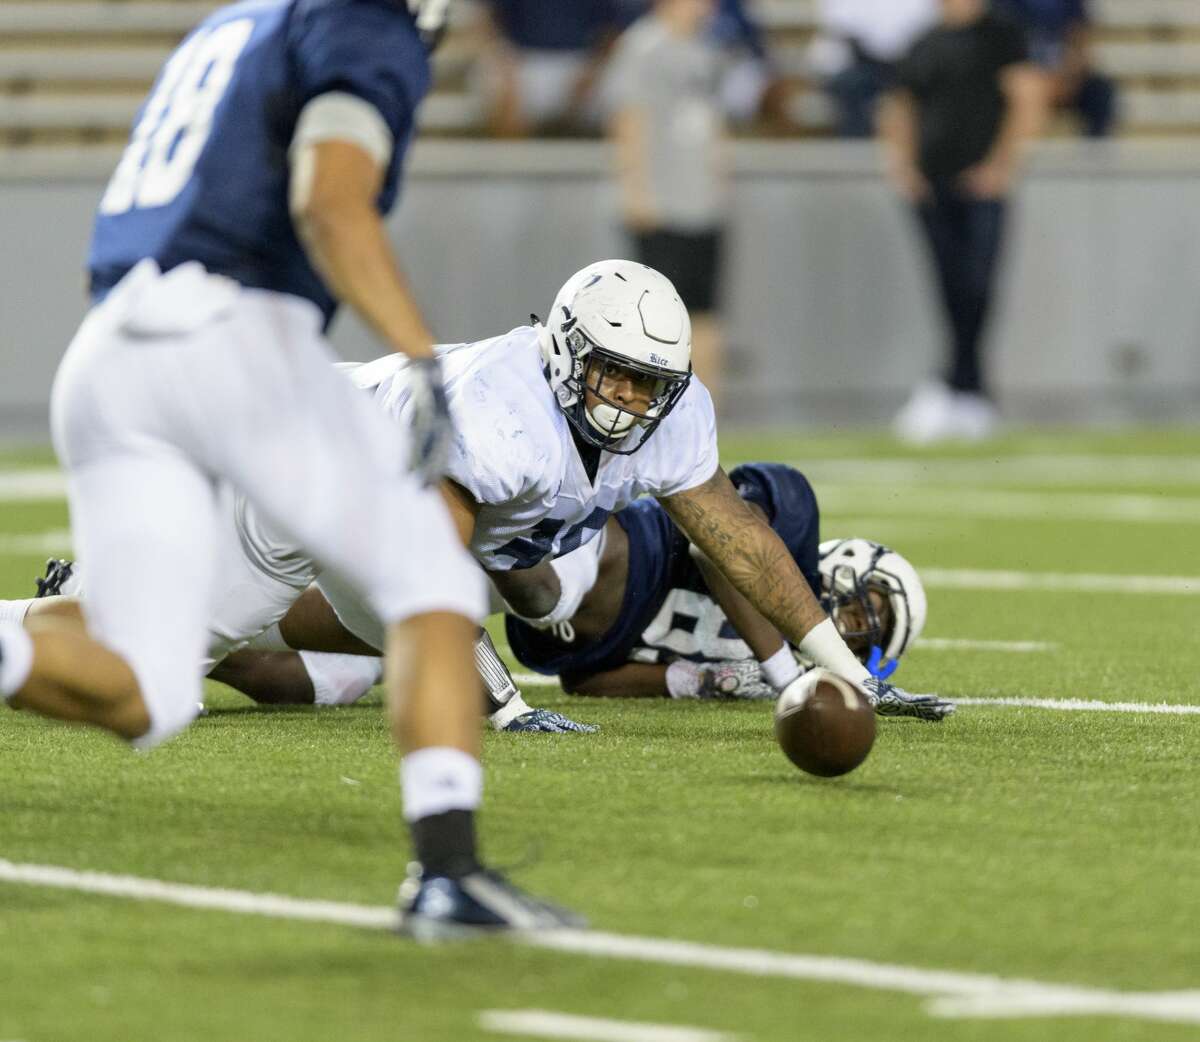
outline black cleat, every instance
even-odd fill
[[[62,594],[63,588],[70,580],[74,572],[74,563],[70,560],[49,558],[46,563],[45,577],[36,579],[37,592],[35,596],[38,599]]]
[[[457,879],[441,876],[425,876],[418,865],[410,865],[410,875],[400,889],[401,931],[418,940],[431,941],[476,937],[499,931],[539,931],[586,928],[586,921],[573,913],[527,894],[514,886],[497,872],[481,869]]]

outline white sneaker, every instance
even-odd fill
[[[910,445],[927,445],[954,435],[954,395],[945,384],[939,381],[931,381],[917,387],[907,402],[898,413],[893,422],[893,431],[896,437]]]
[[[999,419],[997,407],[987,398],[982,395],[966,392],[954,392],[952,406],[952,425],[954,429],[954,435],[967,441],[978,442],[990,439],[995,434]]]

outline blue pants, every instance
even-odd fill
[[[1006,200],[973,198],[952,182],[934,181],[932,197],[916,207],[916,214],[930,248],[942,301],[948,321],[952,349],[945,380],[954,390],[983,394],[984,384],[980,358],[982,337],[991,304],[1007,207]]]

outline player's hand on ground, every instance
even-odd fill
[[[860,685],[878,715],[886,717],[913,717],[929,721],[940,721],[955,711],[955,703],[935,695],[925,694],[913,695],[873,675]]]
[[[515,718],[503,727],[503,731],[517,733],[579,733],[590,734],[599,730],[598,726],[576,722],[561,714],[547,709],[533,709]]]
[[[777,693],[763,677],[758,662],[753,660],[731,660],[700,666],[701,680],[698,697],[703,699],[722,698],[742,700],[773,700]]]
[[[412,453],[410,467],[428,485],[434,484],[443,476],[448,459],[453,433],[439,359],[433,357],[412,359],[409,368],[411,374],[412,434]]]

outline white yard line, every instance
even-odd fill
[[[1012,697],[964,697],[950,696],[959,707],[1029,708],[1059,711],[1106,712],[1165,715],[1200,715],[1200,704],[1133,702],[1110,702],[1098,700],[1045,698],[1016,696]],[[513,679],[520,685],[532,687],[539,686],[557,686],[557,678],[530,673],[513,673]]]
[[[915,649],[938,651],[982,651],[1023,654],[1030,653],[1041,653],[1055,650],[1059,647],[1058,643],[1034,641],[1012,641],[958,638],[919,638],[914,644]]]
[[[925,588],[940,589],[994,590],[1065,592],[1087,592],[1200,596],[1200,576],[1155,576],[970,569],[921,568],[920,575]]]
[[[732,1042],[735,1036],[706,1029],[571,1015],[542,1010],[485,1010],[478,1015],[479,1026],[489,1032],[530,1037],[569,1040],[581,1042]]]
[[[0,533],[0,556],[20,556],[49,554],[62,556],[71,554],[72,541],[70,531],[65,529],[54,529],[36,533]]]
[[[1110,702],[1098,700],[1042,698],[1029,697],[954,697],[955,704],[962,706],[1029,708],[1061,711],[1106,712],[1175,715],[1200,715],[1200,704],[1130,702]]]
[[[66,483],[63,473],[56,468],[38,468],[36,469],[0,471],[0,502],[19,502],[66,498]]]
[[[832,983],[936,999],[928,1008],[933,1015],[1040,1016],[1045,1011],[1124,1017],[1200,1025],[1200,991],[1139,993],[1055,984],[974,973],[933,970],[850,958],[797,954],[598,932],[567,930],[512,936],[518,944],[573,954],[755,976]],[[240,914],[386,930],[398,925],[395,908],[301,899],[274,894],[202,887],[44,865],[14,863],[0,859],[0,881]],[[959,1000],[949,1007],[939,1004],[946,1000]]]
[[[1063,521],[1150,523],[1190,523],[1200,520],[1200,497],[1139,494],[1042,491],[1038,492],[938,487],[914,485],[890,488],[830,482],[820,484],[817,489],[823,516],[851,515],[865,518],[928,517],[940,524],[948,519],[958,521],[968,518],[986,520]]]
[[[1017,454],[990,458],[934,457],[853,459],[822,458],[790,461],[790,465],[802,471],[815,483],[859,482],[877,485],[883,489],[912,484],[961,485],[995,484],[1001,482],[1022,486],[1084,485],[1111,486],[1115,485],[1156,487],[1200,484],[1200,456],[1055,455],[1024,455]]]

